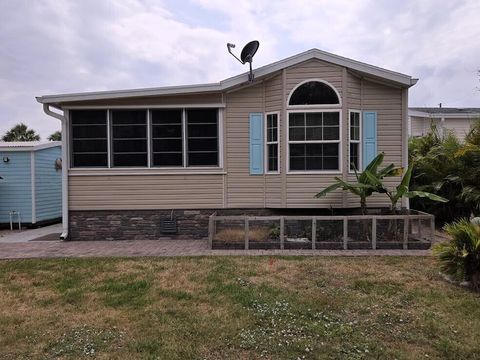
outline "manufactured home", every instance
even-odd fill
[[[62,121],[64,237],[72,239],[155,239],[165,236],[203,237],[207,235],[208,216],[214,212],[236,214],[268,214],[283,211],[358,208],[358,199],[340,191],[319,199],[313,196],[331,183],[335,177],[354,181],[354,168],[360,169],[380,152],[385,152],[385,163],[407,166],[408,112],[408,89],[418,81],[410,76],[314,49],[254,70],[254,80],[250,81],[247,73],[211,84],[42,96],[37,98],[47,114]],[[387,197],[373,196],[369,202],[371,207],[388,207]],[[397,177],[386,181],[392,185],[399,181]]]
[[[31,142],[0,142],[0,175],[2,179],[0,183],[0,227],[10,226],[10,221],[16,226],[37,226],[49,223],[59,222],[62,215],[62,184],[61,161],[61,143],[57,141],[46,142],[35,141]]]
[[[480,120],[480,108],[461,108],[439,107],[413,107],[409,109],[409,135],[415,137],[423,136],[430,132],[433,124],[436,128],[440,135],[444,134],[446,130],[452,132],[459,140],[463,141],[466,135],[470,131],[471,127],[476,121]]]

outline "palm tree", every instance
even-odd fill
[[[27,125],[23,124],[24,123],[19,123],[9,130],[5,134],[1,139],[6,142],[21,141],[36,141],[40,140],[40,136],[32,129],[28,129]]]
[[[396,190],[388,189],[386,186],[378,176],[369,170],[365,170],[365,175],[373,185],[374,184],[380,193],[385,193],[391,201],[391,210],[392,214],[395,214],[398,201],[403,197],[412,198],[418,197],[423,198],[427,198],[433,201],[442,202],[448,202],[448,200],[438,195],[423,191],[412,191],[409,189],[412,172],[414,164],[410,163],[399,185],[394,189]]]
[[[434,252],[437,256],[442,271],[460,281],[470,281],[473,289],[480,292],[480,226],[478,222],[462,219],[444,227],[445,231],[451,236],[451,240],[445,241],[434,246]]]
[[[382,152],[369,163],[363,172],[359,176],[355,169],[355,172],[357,183],[348,183],[337,177],[334,178],[336,182],[321,191],[314,196],[317,198],[322,197],[335,190],[340,188],[344,191],[348,191],[360,198],[360,207],[363,216],[367,213],[367,206],[366,199],[375,192],[384,192],[382,188],[378,186],[377,180],[392,176],[397,176],[401,173],[402,169],[397,167],[393,164],[390,164],[378,172],[378,168],[384,160],[384,153]],[[373,175],[376,181],[372,181],[371,177],[367,174]]]
[[[47,139],[50,141],[61,141],[61,132],[59,131],[55,131],[57,132],[52,133]]]

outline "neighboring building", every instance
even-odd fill
[[[332,183],[334,176],[353,181],[355,176],[351,162],[360,169],[380,152],[385,152],[385,163],[407,166],[407,147],[408,89],[417,82],[409,76],[314,49],[254,70],[255,80],[250,84],[247,73],[213,84],[44,96],[38,98],[46,113],[62,121],[64,162],[64,235],[74,239],[155,239],[168,232],[162,226],[164,217],[169,218],[172,210],[177,222],[179,235],[198,237],[207,236],[207,217],[214,211],[221,213],[272,213],[283,209],[358,208],[358,199],[340,190],[320,199],[313,198],[316,193]],[[369,206],[388,207],[388,198],[375,195],[369,202]],[[398,178],[390,178],[387,183],[393,185],[398,182]]]
[[[0,142],[0,175],[3,179],[0,183],[0,226],[6,226],[10,221],[10,214],[13,210],[19,214],[22,225],[27,226],[47,224],[60,221],[62,214],[62,200],[61,149],[61,142],[45,142],[36,141],[32,142]],[[14,214],[12,219],[17,228],[18,215]]]
[[[433,123],[436,126],[440,134],[443,134],[445,129],[451,130],[460,140],[464,140],[465,136],[469,131],[472,125],[476,120],[480,120],[480,108],[451,108],[439,107],[435,108],[429,107],[411,107],[409,110],[409,134],[416,137],[426,135],[430,130]]]

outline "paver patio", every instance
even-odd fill
[[[47,240],[55,239],[61,229],[61,224],[56,224],[47,227],[25,230],[21,232],[11,232],[6,230],[0,232],[0,259],[43,258],[84,257],[124,257],[147,256],[268,256],[273,255],[296,256],[431,256],[431,250],[212,250],[208,248],[207,240],[171,240],[167,239],[157,240],[109,241],[62,241],[58,240],[52,241]],[[445,240],[445,235],[441,232],[437,232],[436,241]]]
[[[246,250],[212,250],[208,249],[206,240],[136,240],[134,241],[85,241],[79,242],[57,241],[46,241],[15,243],[0,243],[0,259],[39,258],[70,257],[102,257],[119,256],[123,257],[138,256],[188,256],[235,255],[239,256],[248,255],[283,255],[288,256],[292,255],[315,256],[429,256],[430,250]]]

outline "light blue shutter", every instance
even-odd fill
[[[368,111],[363,113],[363,165],[362,163],[364,169],[376,156],[377,154],[377,113]]]
[[[259,175],[263,174],[263,168],[264,160],[263,151],[264,147],[263,124],[263,113],[250,113],[249,118],[249,138],[250,144],[249,148],[250,152],[250,175]]]

